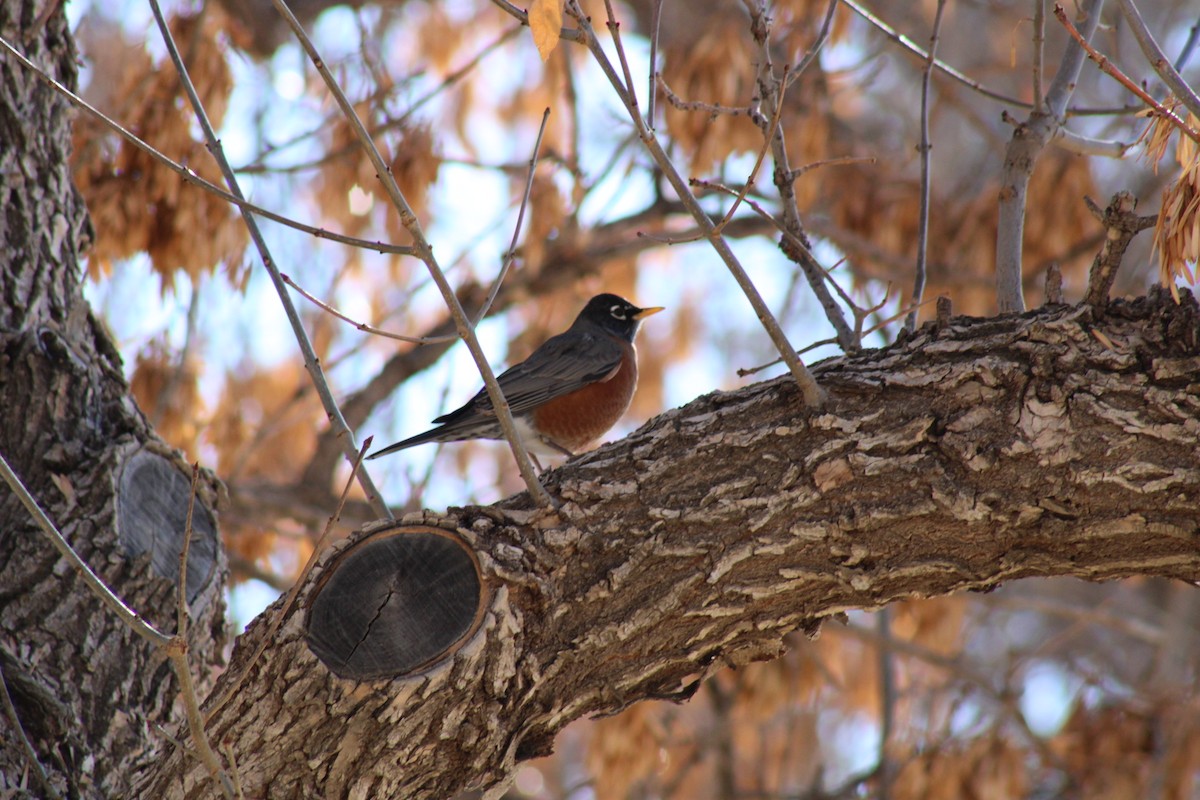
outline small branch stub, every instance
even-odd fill
[[[305,637],[312,653],[339,677],[357,680],[387,679],[420,672],[457,650],[477,631],[488,599],[475,553],[455,532],[426,526],[404,526],[381,530],[351,545],[329,564],[314,590],[305,624]]]
[[[1102,212],[1090,198],[1085,198],[1093,214],[1105,226],[1106,234],[1104,244],[1095,258],[1089,274],[1089,285],[1084,301],[1093,307],[1108,303],[1108,296],[1127,247],[1137,233],[1156,224],[1157,216],[1140,216],[1135,213],[1137,202],[1135,197],[1127,191],[1121,191],[1112,196],[1107,208]]]

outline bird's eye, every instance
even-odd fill
[[[626,320],[626,313],[624,307],[617,305],[613,305],[610,309],[610,314],[615,318],[621,320]]]

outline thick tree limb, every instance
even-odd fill
[[[777,656],[789,631],[816,632],[822,620],[847,609],[879,607],[896,599],[988,590],[1016,578],[1061,575],[1097,580],[1137,574],[1200,580],[1200,312],[1190,295],[1179,306],[1159,289],[1150,298],[1112,303],[1100,319],[1091,307],[1049,307],[1018,317],[925,326],[901,346],[827,362],[816,369],[830,400],[818,414],[802,413],[794,381],[782,378],[733,392],[709,394],[655,419],[629,437],[547,473],[546,487],[565,503],[557,512],[536,511],[525,494],[491,507],[412,514],[405,522],[447,528],[473,544],[491,592],[481,629],[454,656],[417,677],[361,684],[333,678],[303,643],[302,614],[294,611],[235,699],[211,721],[214,740],[232,743],[247,796],[290,797],[300,795],[444,798],[467,786],[500,787],[520,760],[547,752],[561,727],[582,716],[613,713],[647,698],[686,698],[713,669]],[[213,791],[201,766],[173,752],[140,779],[140,796],[204,797]],[[241,639],[225,681],[236,675],[266,629],[264,614]]]

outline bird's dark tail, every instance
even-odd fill
[[[366,460],[370,460],[415,446],[441,440],[441,437],[445,430],[445,425],[430,430],[382,448],[366,456]]]

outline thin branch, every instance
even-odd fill
[[[828,38],[836,10],[841,0],[830,0],[815,42],[807,51],[801,60],[791,72],[791,76],[786,80],[784,88],[799,77],[818,56]]]
[[[1103,0],[1083,0],[1079,7],[1086,19],[1081,40],[1068,42],[1058,69],[1045,97],[1044,107],[1031,112],[1025,121],[1017,127],[1006,149],[1000,193],[996,243],[995,272],[997,306],[1002,313],[1025,311],[1022,287],[1022,257],[1024,226],[1027,209],[1027,191],[1036,160],[1061,124],[1069,101],[1074,91],[1085,54],[1080,42],[1091,38],[1099,24]]]
[[[247,209],[241,208],[244,223],[261,257],[282,304],[299,346],[307,369],[333,428],[341,433],[344,439],[343,452],[352,458],[354,435],[347,425],[327,382],[322,368],[273,258],[254,217]],[[157,0],[150,0],[151,8],[167,49],[205,138],[208,149],[216,161],[232,194],[244,199],[236,174],[232,170],[188,72]],[[364,471],[359,476],[360,483],[373,510],[382,517],[392,518],[391,513],[371,479]]]
[[[938,0],[930,40],[929,52],[922,79],[919,152],[920,160],[920,189],[916,273],[913,292],[913,303],[918,306],[922,302],[927,276],[927,253],[931,175],[930,168],[929,113],[929,95],[931,78],[946,0]],[[905,320],[905,327],[910,333],[916,328],[916,309]]]
[[[200,711],[199,702],[191,676],[187,655],[188,608],[187,599],[187,564],[191,539],[194,533],[193,522],[199,475],[199,464],[193,464],[188,506],[183,540],[181,546],[177,587],[177,631],[166,648],[167,656],[180,683],[180,690],[190,733],[198,756],[207,768],[211,776],[218,780],[226,797],[231,799],[236,797],[233,782],[223,767],[206,734],[204,718]]]
[[[690,101],[680,98],[671,88],[661,73],[656,74],[658,84],[663,90],[665,97],[672,106],[681,111],[701,111],[707,113],[713,118],[722,115],[736,117],[750,114],[750,107],[740,106],[728,106],[700,101]]]
[[[830,278],[830,282],[836,287],[856,316],[856,332],[860,339],[885,328],[891,323],[904,317],[915,308],[910,304],[888,317],[880,320],[869,328],[863,329],[863,325],[868,317],[877,312],[887,303],[890,297],[891,285],[889,284],[883,299],[869,308],[861,309],[854,305],[837,283]],[[744,377],[755,374],[780,363],[782,359],[776,359],[768,363],[748,368],[739,368],[735,371],[738,377]],[[839,343],[835,337],[815,341],[797,351],[802,354],[826,345],[833,345]],[[925,305],[934,302],[939,302],[947,298],[940,296],[923,301]]]
[[[1064,127],[1058,129],[1053,138],[1053,143],[1062,150],[1079,155],[1094,156],[1116,159],[1123,158],[1134,145],[1129,143],[1091,138],[1074,132]]]
[[[166,647],[172,638],[148,623],[116,596],[74,550],[43,511],[1,454],[0,457],[0,475],[27,510],[51,543],[76,571],[88,586],[90,590],[134,632],[151,644],[160,647]]]
[[[421,345],[440,344],[455,340],[459,337],[451,335],[424,337],[396,334],[356,320],[316,297],[298,284],[286,272],[279,274],[284,283],[292,288],[303,297],[318,307],[335,317],[354,326],[357,330],[382,337]]]
[[[886,37],[923,61],[929,61],[929,54],[907,36],[901,34],[855,0],[841,0],[841,2],[878,30]],[[934,59],[933,63],[936,68],[953,79],[985,97],[1022,109],[1033,110],[1032,104],[987,88],[977,81],[939,60]]]
[[[1150,33],[1133,0],[1118,0],[1122,13],[1147,61],[1179,101],[1195,116],[1200,118],[1200,98],[1180,75]]]
[[[639,138],[679,197],[684,206],[698,223],[742,290],[797,383],[807,407],[816,409],[822,401],[822,391],[808,369],[801,361],[752,281],[708,215],[701,206],[651,130],[646,125],[627,93],[623,91],[620,80],[603,50],[585,14],[575,0],[567,0],[567,11],[576,18],[586,45],[614,89],[634,124]]]
[[[606,24],[614,41],[614,45],[624,78],[623,86],[627,95],[632,108],[637,109],[639,105],[637,100],[630,68],[620,36],[620,23],[616,20],[611,0],[604,0],[606,12]]]
[[[652,0],[652,16],[650,38],[649,63],[649,81],[647,103],[647,112],[646,119],[648,127],[653,130],[655,125],[656,99],[657,92],[656,87],[656,80],[660,74],[657,67],[657,54],[663,4],[665,0]]]
[[[502,260],[501,268],[483,304],[475,316],[472,326],[477,326],[488,314],[499,292],[514,259],[521,230],[531,194],[533,181],[541,147],[551,110],[548,106],[544,112],[528,164],[526,183],[509,247]]]
[[[1200,20],[1189,29],[1189,35],[1181,49],[1180,53],[1173,65],[1176,71],[1181,71],[1189,60],[1200,37]]]
[[[1044,99],[1043,89],[1045,32],[1045,22],[1046,0],[1033,0],[1034,8],[1032,46],[1032,72],[1033,110],[1042,110]]]
[[[12,44],[0,37],[0,45],[57,92],[66,98],[70,103],[86,112],[129,143],[178,175],[186,182],[198,187],[242,209],[283,225],[316,237],[363,249],[397,255],[410,256],[415,254],[413,248],[376,241],[371,241],[345,235],[305,224],[267,209],[229,192],[201,177],[187,167],[172,159],[102,112],[53,78],[40,67],[14,48]]]
[[[1089,57],[1096,62],[1102,71],[1114,78],[1160,115],[1166,119],[1195,141],[1200,142],[1200,133],[1179,116],[1159,102],[1117,68],[1104,56],[1090,46],[1083,36],[1067,18],[1060,4],[1055,6],[1055,16],[1064,26],[1078,44],[1085,49]]]
[[[397,184],[390,168],[384,161],[356,111],[330,72],[311,39],[283,0],[272,0],[274,6],[291,28],[343,113],[375,169],[376,173],[398,214],[401,223],[413,238],[415,254],[424,262],[453,319],[457,333],[466,345],[479,370],[497,419],[517,463],[519,471],[531,496],[540,507],[551,508],[556,504],[538,481],[534,468],[517,432],[510,408],[475,334],[472,324],[439,265],[419,221]],[[522,11],[519,19],[528,22]]]
[[[792,169],[788,174],[788,179],[794,181],[808,172],[821,167],[857,164],[875,164],[878,159],[872,156],[855,157],[851,156],[822,159],[808,163],[801,167]]]

